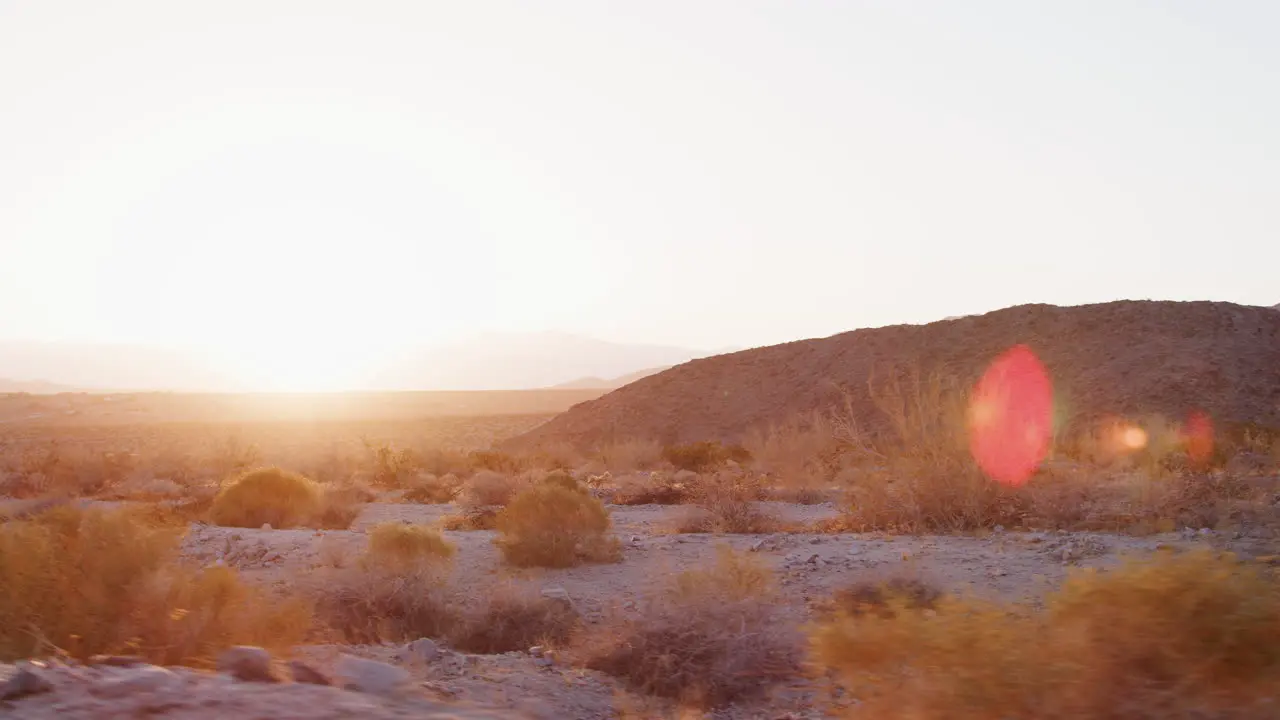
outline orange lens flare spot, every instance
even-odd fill
[[[1122,430],[1120,436],[1120,441],[1123,446],[1130,450],[1139,450],[1147,446],[1148,440],[1148,435],[1146,431],[1139,427],[1131,426]]]
[[[1022,485],[1033,475],[1046,456],[1050,445],[1052,429],[1052,385],[1046,369],[1030,348],[1019,344],[995,359],[977,384],[971,396],[968,414],[970,447],[972,455],[986,474],[996,481],[1011,485]]]

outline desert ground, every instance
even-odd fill
[[[1202,455],[1175,422],[1150,418],[1099,425],[1091,435],[1060,446],[1017,484],[995,482],[974,468],[969,447],[948,432],[950,405],[915,389],[916,406],[933,419],[922,436],[855,437],[840,409],[730,443],[667,444],[635,438],[589,448],[541,443],[535,450],[501,450],[582,399],[573,393],[476,398],[312,399],[284,410],[261,399],[141,398],[141,418],[95,417],[101,398],[8,396],[0,432],[0,577],[4,577],[0,715],[27,718],[166,717],[459,717],[466,718],[1179,717],[1173,709],[1198,703],[1195,717],[1276,718],[1275,664],[1254,648],[1276,637],[1275,567],[1280,561],[1280,442],[1256,432]],[[1086,669],[1109,673],[1101,685]]]

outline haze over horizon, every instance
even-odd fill
[[[447,346],[479,334],[561,332],[615,343],[708,351],[752,347],[882,325],[923,322],[1027,303],[1079,304],[1119,299],[1220,300],[1271,307],[1280,299],[1274,269],[1280,266],[1280,96],[1267,90],[1280,72],[1280,6],[1270,3],[1059,4],[1050,11],[1023,3],[700,3],[498,2],[464,3],[240,2],[0,3],[0,342],[47,341],[155,346],[199,357],[217,372],[253,389],[348,389],[422,347]]]

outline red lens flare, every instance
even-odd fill
[[[1208,463],[1213,456],[1215,440],[1215,435],[1212,421],[1208,414],[1198,410],[1191,412],[1183,429],[1183,438],[1188,456],[1194,463],[1202,465]]]
[[[982,469],[990,478],[1002,483],[1017,486],[1026,483],[1046,457],[1051,442],[1052,426],[1052,383],[1043,365],[1029,347],[1019,344],[996,358],[976,385],[969,402],[968,425],[971,453]]]

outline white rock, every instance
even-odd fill
[[[431,662],[437,659],[440,655],[440,650],[438,644],[429,638],[420,638],[407,644],[404,649],[404,656],[422,662]]]
[[[343,687],[352,690],[377,695],[392,695],[409,683],[410,675],[406,670],[389,664],[343,654],[337,664],[336,673]]]
[[[261,527],[260,529],[269,531],[274,529],[270,523],[264,523]]]

